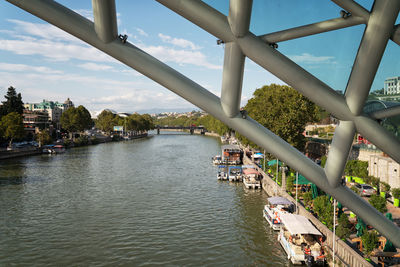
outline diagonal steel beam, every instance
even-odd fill
[[[330,0],[335,3],[337,3],[336,4],[352,14],[353,15],[364,18],[365,21],[368,21],[369,17],[369,13],[368,10],[367,10],[356,2],[352,0]]]
[[[369,114],[369,116],[373,119],[383,119],[395,116],[400,115],[400,106],[393,106],[395,107],[391,107],[384,109],[375,111]]]
[[[235,42],[230,42],[225,45],[224,63],[222,80],[221,101],[222,106],[227,116],[232,117],[236,116],[239,113],[242,87],[245,57],[239,47]],[[249,28],[252,4],[252,1],[231,0],[228,19],[229,24],[233,34],[239,37],[247,33]]]
[[[361,114],[379,65],[392,31],[396,19],[400,9],[400,1],[382,0],[376,0],[361,42],[353,67],[345,93],[346,101],[353,114],[357,116]]]
[[[400,23],[398,26],[397,24],[394,28],[393,33],[391,37],[392,40],[399,45],[400,45]]]
[[[271,33],[259,36],[262,40],[268,43],[276,43],[281,42],[312,35],[349,27],[366,23],[366,20],[361,17],[351,16],[347,18],[337,18],[316,23],[310,24],[289,29]]]

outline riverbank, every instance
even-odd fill
[[[328,249],[331,255],[333,254],[333,248],[334,246],[335,256],[336,260],[340,263],[345,266],[362,266],[369,267],[373,265],[365,260],[360,254],[351,247],[347,243],[336,236],[333,239],[333,233],[313,215],[304,208],[300,202],[298,202],[298,214],[303,216],[309,219],[320,232],[324,235],[326,239],[324,243]],[[270,175],[266,173],[260,168],[244,153],[243,163],[253,165],[261,173],[263,177],[262,182],[262,188],[268,195],[273,196],[277,195],[282,196],[288,199],[294,203],[297,201],[291,196],[281,187],[275,183]],[[334,241],[335,245],[333,246]]]

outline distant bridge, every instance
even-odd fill
[[[157,134],[160,134],[160,130],[189,130],[190,134],[194,134],[195,130],[201,131],[200,132],[200,134],[204,135],[206,131],[207,133],[207,129],[203,126],[169,126],[167,125],[163,126],[157,125],[156,124],[155,129],[157,129]]]

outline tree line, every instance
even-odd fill
[[[103,110],[98,116],[95,122],[96,127],[101,130],[107,133],[113,132],[114,126],[123,126],[125,131],[131,131],[135,133],[139,133],[153,129],[154,129],[154,125],[152,117],[148,114],[141,115],[136,113],[130,115],[126,117],[122,117],[118,115],[111,112],[112,111]]]

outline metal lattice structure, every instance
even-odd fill
[[[249,31],[252,4],[251,0],[230,0],[229,15],[226,16],[199,0],[156,0],[162,4],[200,27],[225,43],[221,99],[170,67],[118,36],[116,17],[116,9],[114,0],[92,0],[94,23],[69,9],[52,0],[6,0],[13,4],[60,28],[104,52],[160,84],[209,113],[279,158],[301,173],[323,190],[331,195],[400,247],[400,229],[361,198],[340,183],[355,133],[358,132],[395,160],[400,163],[400,141],[374,120],[400,114],[399,108],[389,109],[372,114],[363,114],[363,108],[387,44],[390,40],[400,45],[400,25],[394,25],[400,9],[400,0],[375,0],[372,10],[368,11],[353,0],[331,0],[344,9],[341,17],[268,34],[257,36]],[[240,111],[240,104],[245,56],[250,59],[338,118],[340,123],[335,132],[325,168],[322,168],[276,135]],[[344,96],[339,94],[334,90],[276,50],[276,43],[361,24],[366,25]]]

